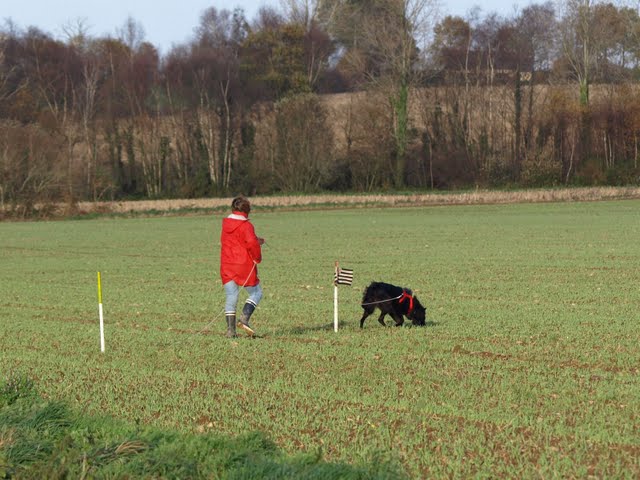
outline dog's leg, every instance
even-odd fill
[[[395,322],[395,326],[400,327],[398,326],[402,326],[404,322],[404,318],[402,314],[400,314],[396,311],[392,311],[390,314],[394,320]]]
[[[362,317],[360,321],[360,328],[363,328],[364,323],[366,318],[373,313],[373,311],[363,307],[364,308],[364,312]]]
[[[378,319],[378,321],[381,325],[386,327],[386,323],[384,322],[384,318],[386,315],[386,313],[385,312],[381,312],[381,314]]]

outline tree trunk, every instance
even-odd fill
[[[515,88],[514,97],[515,107],[514,130],[515,139],[513,157],[513,168],[512,172],[513,180],[517,182],[520,178],[521,164],[521,151],[522,135],[521,131],[522,115],[522,86],[520,78],[520,69],[518,68],[515,73]]]
[[[408,85],[406,79],[403,79],[398,92],[397,97],[393,103],[395,120],[394,132],[396,147],[396,161],[394,171],[394,182],[396,187],[400,187],[404,186],[404,178],[406,162],[406,153],[408,141],[407,135],[408,129]]]

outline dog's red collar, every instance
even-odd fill
[[[408,315],[413,311],[414,305],[414,299],[412,295],[407,293],[404,289],[401,298],[399,299],[399,303],[403,303],[407,298],[409,301],[409,308],[407,312],[407,316]]]

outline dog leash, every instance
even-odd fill
[[[241,291],[246,285],[257,265],[257,264],[254,260],[252,268],[249,273],[249,274],[243,284],[240,288]],[[214,324],[217,320],[217,316],[199,332],[196,334],[198,335],[208,330],[209,327]],[[223,310],[224,312],[224,307]]]
[[[366,303],[361,303],[361,306],[365,306],[383,303],[396,300],[402,298],[404,294],[404,291],[403,294],[400,295],[396,297],[389,299],[378,301]]]
[[[190,338],[192,343],[196,336],[198,336],[202,334],[209,329],[209,327],[219,320],[219,316],[224,312],[224,307],[218,314],[214,315],[213,320],[210,322],[200,331],[188,336],[181,340],[179,337],[169,344],[167,348],[174,348],[178,344],[182,345],[187,342]],[[253,272],[257,265],[257,264],[254,260],[253,266],[243,285],[240,288],[241,291],[246,285]]]

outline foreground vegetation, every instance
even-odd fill
[[[398,468],[385,461],[372,463],[368,466],[358,467],[322,462],[320,452],[288,458],[280,452],[275,444],[262,433],[245,434],[233,439],[212,434],[194,435],[162,431],[157,429],[126,426],[107,418],[86,418],[70,410],[64,403],[40,399],[29,379],[14,377],[0,384],[0,478],[190,478],[261,479],[315,479],[332,478],[355,479],[396,479],[403,476]]]
[[[254,317],[261,338],[224,339],[223,294],[216,272],[221,213],[210,216],[144,218],[0,224],[0,317],[0,372],[13,378],[31,378],[47,403],[95,417],[114,416],[120,424],[99,423],[103,439],[81,450],[89,462],[99,450],[139,440],[152,451],[164,435],[209,451],[216,442],[228,442],[229,448],[290,467],[318,455],[333,465],[350,465],[365,478],[380,458],[398,462],[408,477],[570,478],[577,477],[637,478],[640,473],[640,392],[637,324],[640,299],[638,200],[600,202],[461,206],[317,211],[253,212],[257,232],[267,240],[260,272],[266,294]],[[374,319],[358,329],[361,290],[374,279],[412,287],[428,310],[427,328],[381,328]],[[354,287],[340,287],[340,331],[333,333],[333,261],[355,270]],[[18,437],[13,423],[0,425],[0,465],[23,465],[12,457]],[[106,354],[99,351],[95,275],[102,272],[106,328]],[[138,466],[151,464],[133,451],[128,458]],[[83,434],[70,436],[84,446]],[[223,447],[222,464],[231,453]]]

